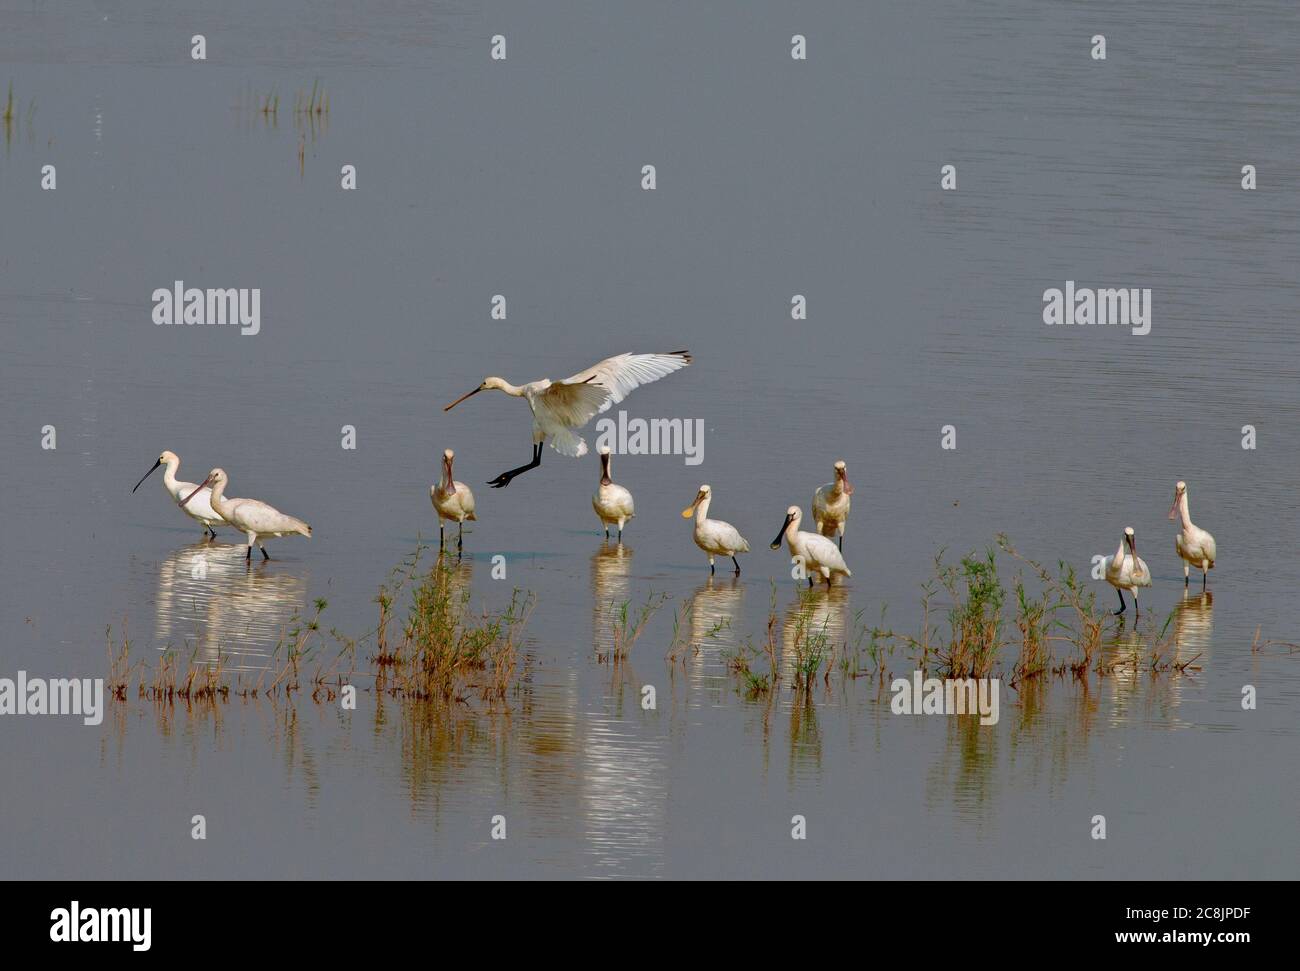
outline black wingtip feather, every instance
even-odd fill
[[[684,358],[687,364],[689,364],[693,361],[693,357],[688,350],[681,350],[670,352],[671,356],[679,356]]]

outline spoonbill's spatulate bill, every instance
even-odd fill
[[[1181,517],[1182,528],[1175,541],[1177,553],[1184,562],[1185,588],[1189,582],[1190,568],[1194,566],[1202,570],[1203,576],[1203,590],[1205,589],[1209,570],[1214,568],[1217,550],[1214,538],[1209,532],[1194,525],[1190,517],[1186,483],[1180,480],[1176,484],[1173,502],[1169,514],[1170,521]]]
[[[1138,588],[1152,586],[1151,574],[1146,564],[1136,553],[1135,530],[1126,526],[1115,555],[1104,560],[1105,574],[1106,580],[1117,589],[1121,606],[1116,615],[1124,613],[1126,606],[1123,596],[1123,590],[1129,590],[1134,598],[1135,616],[1141,616],[1138,604]]]
[[[444,519],[458,523],[457,551],[463,550],[463,521],[477,521],[474,496],[467,485],[454,479],[453,472],[454,451],[446,449],[443,454],[443,474],[438,483],[430,487],[431,500],[439,518],[440,538],[440,551],[444,545]]]
[[[664,354],[638,354],[626,353],[609,358],[562,381],[539,380],[518,387],[499,377],[486,377],[480,386],[445,407],[445,412],[482,390],[499,390],[512,396],[526,398],[533,414],[533,455],[529,463],[503,473],[488,483],[495,488],[506,487],[514,477],[540,465],[542,445],[548,437],[551,447],[565,456],[578,457],[587,453],[587,443],[574,431],[583,427],[595,415],[622,401],[635,388],[659,379],[690,364],[692,359],[687,350]]]
[[[201,485],[180,503],[184,506],[194,499],[203,488],[211,487],[211,505],[227,523],[247,534],[247,545],[246,559],[251,558],[252,546],[257,545],[265,559],[270,559],[263,542],[263,538],[285,536],[297,534],[311,538],[312,532],[311,527],[303,521],[282,513],[268,504],[258,500],[238,498],[225,499],[224,492],[229,479],[224,470],[218,468],[212,470]]]
[[[163,482],[165,489],[186,515],[204,525],[206,534],[216,537],[214,525],[225,525],[225,521],[212,507],[210,499],[210,490],[176,478],[180,465],[180,459],[176,454],[168,450],[163,452],[148,472],[141,478],[132,491],[134,493],[153,472],[160,467],[165,467]],[[188,503],[181,502],[186,496],[195,493],[195,489],[199,490]]]
[[[700,486],[696,497],[692,504],[682,511],[683,519],[695,515],[693,537],[697,546],[708,554],[711,575],[715,574],[714,555],[730,556],[735,566],[735,575],[740,575],[740,566],[734,554],[750,551],[749,543],[741,536],[736,528],[727,522],[708,518],[708,512],[711,501],[711,487],[706,484]]]
[[[812,500],[812,516],[818,532],[825,536],[838,536],[839,549],[843,550],[843,539],[848,516],[850,511],[850,498],[854,490],[848,479],[845,462],[841,460],[834,464],[835,480],[817,489]]]
[[[793,562],[801,561],[808,578],[809,586],[813,586],[813,574],[820,574],[830,587],[833,573],[851,577],[851,572],[835,542],[823,535],[798,530],[803,516],[799,507],[790,505],[780,531],[770,545],[772,549],[779,549],[783,537],[788,544]]]
[[[622,539],[622,530],[625,523],[635,516],[633,497],[628,489],[613,482],[611,476],[611,453],[609,447],[602,447],[600,456],[602,473],[597,490],[592,499],[592,505],[604,528],[605,538],[609,539],[609,526],[617,525],[619,543]]]

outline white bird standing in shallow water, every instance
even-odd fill
[[[1214,538],[1209,532],[1194,525],[1191,520],[1189,512],[1186,482],[1177,481],[1173,501],[1168,518],[1172,520],[1181,517],[1182,530],[1176,537],[1175,543],[1177,553],[1184,561],[1185,588],[1188,584],[1190,569],[1193,565],[1203,571],[1203,591],[1205,587],[1209,569],[1214,568],[1217,550]]]
[[[191,518],[203,524],[205,528],[205,535],[210,534],[212,538],[216,537],[214,526],[226,524],[220,515],[212,508],[209,489],[198,487],[194,483],[177,480],[176,474],[180,466],[180,458],[174,453],[166,449],[147,473],[141,479],[132,490],[133,494],[145,480],[160,466],[165,466],[163,482],[165,489],[180,506],[183,512]],[[182,504],[182,500],[194,491],[197,487],[198,493],[188,504]]]
[[[226,522],[247,534],[246,559],[250,559],[254,543],[259,547],[265,560],[270,559],[262,540],[267,537],[277,537],[298,534],[311,538],[312,532],[311,527],[303,521],[282,513],[266,503],[252,499],[234,498],[226,499],[223,494],[229,478],[223,469],[218,468],[212,470],[201,485],[180,503],[183,507],[207,486],[211,488],[211,505]]]
[[[446,449],[443,454],[443,476],[437,484],[430,487],[431,501],[438,515],[440,532],[440,551],[445,543],[443,520],[450,520],[458,523],[457,551],[461,551],[463,547],[463,521],[477,521],[475,513],[475,499],[469,487],[462,482],[454,480],[453,469],[454,452],[450,449]]]
[[[734,526],[726,522],[707,518],[711,498],[711,487],[706,484],[700,486],[695,501],[682,512],[683,519],[696,515],[693,536],[696,545],[708,554],[711,575],[715,573],[714,555],[730,556],[735,566],[735,575],[740,575],[740,566],[734,554],[750,551],[750,546]]]
[[[552,448],[566,456],[578,457],[587,453],[586,441],[573,433],[584,426],[595,415],[622,401],[635,388],[654,381],[690,364],[692,359],[687,350],[664,354],[622,354],[607,359],[565,380],[554,382],[544,378],[521,386],[513,385],[499,377],[486,377],[480,386],[445,407],[443,411],[448,411],[467,398],[483,390],[500,390],[512,396],[526,398],[533,414],[533,457],[529,463],[503,473],[488,483],[496,488],[506,487],[514,477],[540,465],[542,445],[548,436]]]
[[[605,538],[609,539],[609,525],[617,525],[619,543],[624,523],[635,516],[633,498],[629,490],[613,482],[610,476],[611,456],[609,447],[602,447],[601,452],[602,473],[597,490],[592,499],[593,508],[604,526]]]
[[[834,464],[835,481],[822,486],[816,490],[811,504],[812,516],[818,532],[825,536],[832,536],[838,533],[838,544],[841,551],[843,547],[843,538],[850,509],[850,497],[855,490],[847,477],[845,461],[841,460]]]
[[[1117,589],[1121,605],[1120,609],[1114,612],[1117,616],[1125,612],[1126,605],[1122,594],[1125,589],[1129,590],[1134,598],[1135,616],[1140,616],[1138,601],[1138,588],[1152,586],[1151,574],[1146,564],[1136,553],[1135,534],[1133,527],[1125,527],[1120,543],[1115,554],[1104,560],[1105,574],[1106,580]],[[1124,552],[1127,545],[1128,553]]]
[[[779,549],[783,537],[787,541],[793,562],[801,561],[808,578],[809,586],[813,586],[813,573],[819,573],[830,588],[833,574],[840,573],[851,577],[851,572],[835,542],[824,536],[798,530],[803,514],[798,506],[790,506],[780,531],[770,545],[772,549]]]

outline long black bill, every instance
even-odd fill
[[[774,550],[779,549],[782,541],[789,526],[793,519],[793,517],[787,514],[782,527],[777,536],[770,545],[770,548]]]
[[[163,464],[160,458],[143,477],[139,481],[131,492],[134,493],[145,480],[157,469]]]
[[[448,411],[466,399],[482,390],[483,388],[479,387],[462,396],[450,404],[444,407],[444,412]]]
[[[211,475],[203,480],[203,482],[199,484],[197,488],[182,500],[179,502],[179,506],[183,507],[197,494],[210,484],[211,480]]]

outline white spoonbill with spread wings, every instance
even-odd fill
[[[202,484],[181,502],[182,508],[207,486],[211,488],[211,505],[228,524],[247,534],[246,559],[250,559],[254,543],[261,551],[264,559],[270,559],[262,540],[266,537],[277,537],[298,534],[311,538],[312,532],[311,527],[303,521],[282,513],[268,504],[255,499],[224,498],[224,490],[228,482],[228,476],[221,468],[212,470]]]
[[[1175,544],[1177,553],[1184,561],[1185,588],[1188,584],[1190,567],[1195,566],[1203,571],[1203,590],[1205,589],[1208,572],[1215,564],[1217,550],[1214,538],[1208,531],[1194,525],[1190,519],[1186,483],[1178,480],[1169,516],[1170,521],[1181,517],[1182,530],[1176,537]]]
[[[205,535],[210,534],[212,538],[216,537],[214,525],[225,525],[225,521],[211,506],[209,489],[197,487],[195,483],[178,480],[176,474],[180,466],[180,458],[173,452],[165,450],[146,474],[141,479],[132,490],[133,494],[145,480],[159,467],[165,467],[163,482],[166,490],[180,506],[185,514],[204,525]],[[198,494],[187,504],[182,504],[182,500],[198,488]]]
[[[1152,586],[1151,574],[1146,564],[1136,553],[1135,532],[1132,527],[1125,527],[1120,543],[1114,556],[1104,559],[1105,579],[1117,589],[1121,605],[1116,615],[1124,613],[1126,606],[1122,593],[1125,589],[1129,590],[1134,598],[1135,616],[1140,616],[1138,601],[1138,588]],[[1127,545],[1128,553],[1124,552]]]
[[[800,561],[806,573],[810,588],[813,584],[813,574],[819,574],[826,582],[829,589],[835,572],[851,577],[851,572],[835,542],[821,534],[799,531],[802,515],[800,507],[790,505],[781,529],[771,544],[771,549],[779,549],[783,538],[787,541],[793,562]]]
[[[495,488],[506,487],[514,477],[540,465],[542,445],[548,437],[551,447],[563,455],[576,458],[587,453],[587,443],[574,432],[582,427],[595,415],[622,401],[635,388],[657,380],[690,364],[692,359],[687,350],[663,354],[638,354],[626,353],[609,358],[562,381],[538,380],[518,387],[499,377],[486,377],[480,386],[445,407],[443,411],[448,411],[467,398],[483,390],[499,390],[509,395],[526,399],[533,414],[533,455],[530,463],[505,472],[488,483]]]

